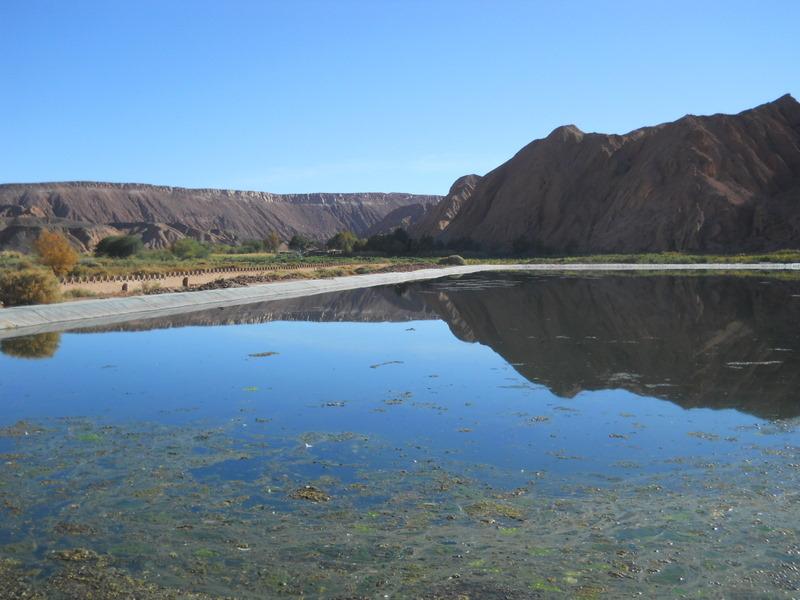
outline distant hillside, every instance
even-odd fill
[[[140,234],[149,247],[163,247],[184,236],[229,243],[262,238],[272,230],[285,240],[297,233],[316,239],[327,239],[340,230],[350,230],[362,236],[393,211],[421,204],[416,213],[424,213],[423,207],[438,202],[441,196],[394,193],[305,194],[278,195],[264,192],[206,189],[192,189],[147,185],[86,182],[11,184],[0,185],[0,248],[25,249],[44,226],[62,229],[78,247],[88,249],[104,236],[111,233],[128,232]]]
[[[624,135],[585,133],[571,125],[557,128],[546,138],[532,142],[504,164],[480,178],[462,178],[447,197],[414,228],[415,235],[430,234],[444,241],[469,237],[491,250],[508,250],[513,246],[539,252],[574,253],[665,251],[710,251],[729,252],[800,247],[800,104],[788,94],[775,101],[735,115],[687,116],[674,122],[636,130]]]

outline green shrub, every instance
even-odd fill
[[[138,258],[145,262],[166,262],[174,260],[175,257],[169,249],[146,249],[139,253]]]
[[[113,258],[126,258],[139,253],[143,248],[143,241],[137,236],[127,235],[121,236],[109,236],[100,240],[95,249],[95,255],[100,256],[107,256]]]
[[[288,244],[288,247],[293,250],[302,251],[309,247],[313,245],[313,242],[309,239],[299,234],[295,234],[290,240]]]
[[[0,273],[0,301],[6,306],[40,304],[52,303],[58,301],[60,297],[59,282],[52,273],[41,270],[19,270]]]
[[[177,257],[182,259],[199,258],[206,258],[210,253],[210,247],[192,238],[184,238],[175,242],[172,247],[172,253]]]
[[[466,265],[465,259],[459,255],[450,255],[439,260],[437,264],[444,265],[454,265],[461,266]]]

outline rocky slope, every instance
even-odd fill
[[[442,197],[394,193],[312,194],[280,195],[262,192],[206,189],[192,189],[145,185],[82,182],[0,185],[0,230],[14,229],[0,234],[0,247],[22,247],[44,226],[62,229],[83,249],[84,244],[78,243],[81,237],[96,243],[97,228],[111,228],[117,232],[134,232],[142,236],[149,247],[163,247],[184,236],[227,242],[262,238],[272,230],[286,240],[296,233],[317,239],[326,239],[341,230],[350,230],[359,235],[365,235],[369,229],[393,211],[412,205],[427,205],[437,203]]]
[[[365,233],[365,237],[390,233],[399,227],[409,231],[418,223],[427,217],[428,213],[439,207],[439,204],[430,203],[426,204],[419,203],[406,205],[393,210],[382,219],[370,227]]]
[[[447,240],[470,237],[489,249],[509,249],[515,240],[537,252],[565,253],[667,251],[671,250],[728,252],[800,247],[800,104],[788,94],[775,101],[735,115],[687,116],[674,122],[636,130],[624,135],[586,134],[573,125],[556,128],[547,138],[532,142],[504,164],[476,181],[473,189],[462,192],[457,203],[446,201],[436,209],[448,207],[447,218],[426,220],[425,226],[414,229],[417,235],[428,234]]]

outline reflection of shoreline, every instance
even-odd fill
[[[200,312],[130,322],[80,331],[136,331],[188,326],[207,326],[276,321],[376,322],[442,319],[461,341],[482,343],[495,351],[528,380],[545,386],[561,397],[571,397],[585,390],[619,389],[667,400],[685,408],[737,409],[766,419],[800,417],[800,312],[800,282],[734,277],[638,277],[618,276],[589,277],[519,274],[489,274],[386,287],[368,288],[294,299],[212,309]]]
[[[49,358],[54,356],[59,347],[61,334],[56,332],[49,332],[14,338],[9,338],[0,340],[0,352],[6,355],[18,358],[33,359]]]
[[[389,286],[385,287],[364,288],[341,292],[328,293],[292,299],[238,305],[170,316],[123,322],[112,325],[72,330],[78,333],[89,333],[115,331],[141,331],[192,326],[213,326],[243,324],[256,324],[277,321],[342,322],[402,322],[416,320],[433,320],[439,318],[433,309],[425,305],[422,298],[402,293],[406,286]]]
[[[421,286],[426,303],[435,308],[458,338],[490,346],[528,380],[544,385],[559,396],[571,397],[585,390],[624,389],[636,394],[666,399],[686,408],[736,409],[764,418],[800,417],[800,314],[800,301],[794,298],[800,291],[800,282],[765,281],[754,278],[684,278],[680,277],[636,278],[621,277],[577,278],[527,277],[516,287],[476,291],[435,281]]]

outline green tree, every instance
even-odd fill
[[[275,231],[271,231],[266,237],[263,242],[264,248],[267,252],[271,252],[274,253],[278,251],[282,242],[280,238]]]
[[[140,237],[131,235],[124,235],[122,236],[109,236],[102,239],[95,248],[95,255],[100,256],[107,256],[113,258],[126,258],[135,255],[142,251],[143,247],[143,243]]]
[[[312,241],[299,234],[294,234],[289,243],[289,249],[301,251],[307,248],[312,245]]]
[[[351,253],[360,240],[356,235],[349,231],[343,231],[338,233],[328,240],[326,245],[330,249],[337,249],[347,253]]]

